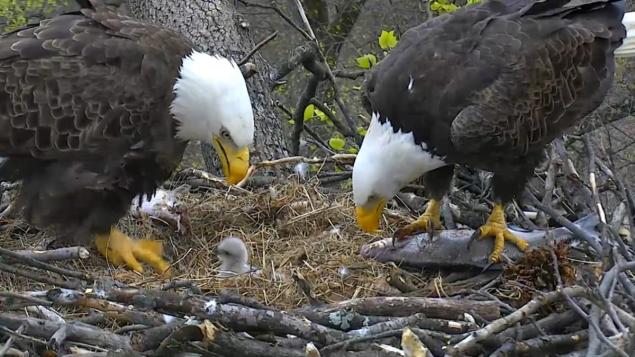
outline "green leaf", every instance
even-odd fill
[[[292,125],[295,125],[295,120],[291,119],[287,121],[289,122],[288,123]]]
[[[328,117],[324,112],[316,108],[314,110],[314,115],[318,117],[321,121],[325,122],[330,119]]]
[[[376,56],[372,54],[367,54],[356,58],[357,66],[363,69],[369,69],[376,64],[377,60]]]
[[[430,3],[430,9],[440,14],[453,12],[457,10],[458,6],[448,0],[434,0],[434,1]],[[477,1],[479,0],[474,0]]]
[[[366,129],[362,127],[358,127],[357,129],[357,133],[361,136],[365,136],[367,133],[367,129]]]
[[[338,137],[333,137],[329,139],[329,146],[336,151],[339,151],[343,149],[346,143],[345,139]]]
[[[304,110],[304,111],[303,115],[304,121],[308,121],[315,116],[314,115],[316,109],[314,105],[313,104],[309,104]]]
[[[459,8],[454,4],[445,4],[447,5],[442,5],[442,7],[443,11],[448,12],[453,12]]]
[[[348,148],[347,152],[351,154],[356,154],[358,153],[358,149],[354,147],[349,147],[351,148]]]
[[[396,46],[398,41],[394,33],[394,31],[385,31],[383,29],[378,39],[379,45],[381,49],[385,50],[393,48]]]

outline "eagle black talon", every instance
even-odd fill
[[[467,247],[466,249],[469,250],[470,248],[470,247],[475,240],[480,237],[480,227],[478,230],[477,228],[471,236],[468,242]]]

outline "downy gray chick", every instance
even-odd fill
[[[255,271],[249,264],[247,247],[243,241],[239,238],[230,236],[220,242],[216,249],[217,256],[221,262],[221,265],[217,277],[229,277],[250,272]]]

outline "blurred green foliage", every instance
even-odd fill
[[[0,32],[6,32],[14,30],[27,24],[30,18],[34,18],[43,19],[64,8],[75,2],[72,0],[0,0]]]
[[[429,3],[430,9],[435,15],[441,15],[441,14],[453,12],[460,8],[460,6],[455,4],[452,0],[434,0]],[[480,0],[467,0],[465,7],[466,6],[476,4],[480,2]]]

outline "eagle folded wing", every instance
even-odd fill
[[[171,128],[147,129],[142,128],[171,125],[171,120],[160,120],[166,110],[160,104],[169,102],[172,87],[181,56],[189,52],[193,46],[189,40],[175,32],[118,15],[107,10],[96,12],[85,10],[85,14],[93,19],[77,14],[69,14],[42,21],[39,25],[28,27],[0,36],[0,156],[17,156],[49,160],[99,159],[105,155],[122,158],[139,141],[139,137],[148,137],[149,133],[140,133],[139,130],[153,130],[153,136],[163,133],[171,134]]]
[[[453,121],[451,127],[451,141],[459,152],[475,153],[481,150],[497,151],[502,149],[508,154],[524,155],[535,147],[541,148],[582,117],[590,113],[601,101],[610,83],[605,74],[613,64],[612,54],[607,55],[611,34],[607,28],[592,20],[573,22],[559,18],[534,21],[530,19],[496,20],[484,31],[482,41],[472,54],[478,63],[473,67],[487,69],[494,63],[501,68],[497,78],[474,95],[470,105],[462,109]],[[504,37],[520,43],[520,51],[501,51],[506,45],[500,42]]]

